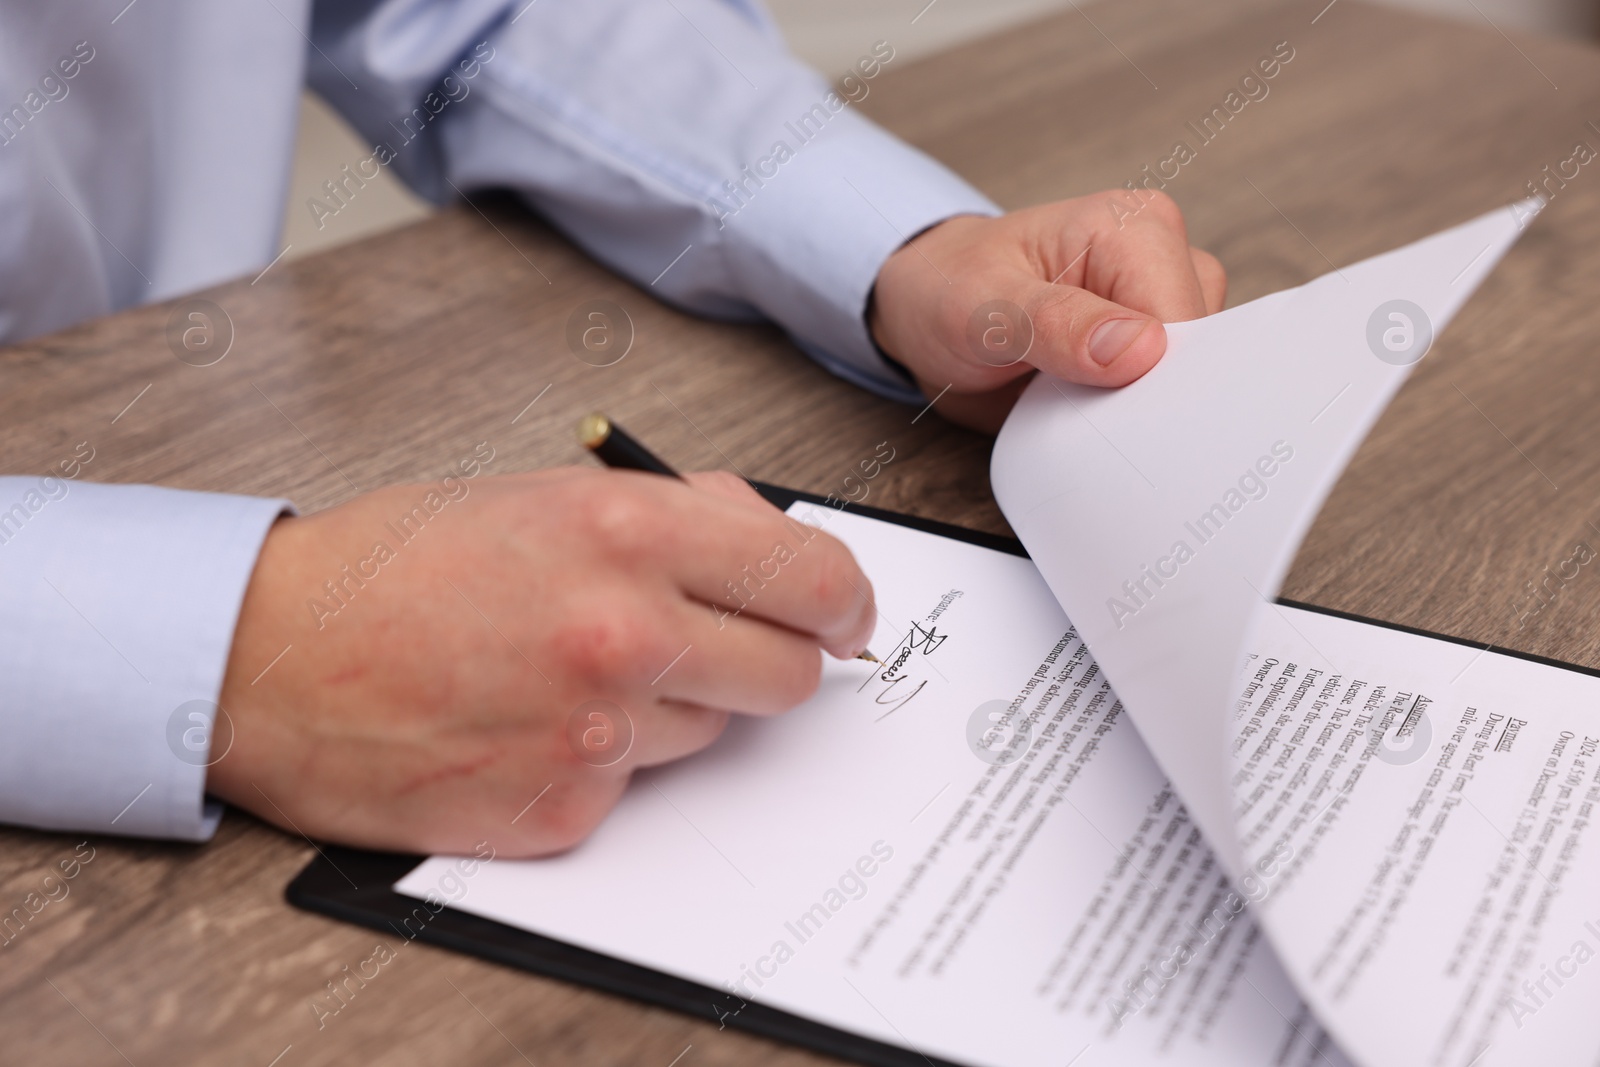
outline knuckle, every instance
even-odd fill
[[[1175,199],[1165,192],[1158,190],[1146,190],[1139,195],[1146,200],[1146,210],[1153,220],[1182,232],[1185,226],[1182,212]]]
[[[713,470],[697,473],[696,478],[723,495],[748,497],[751,493],[750,485],[741,477],[733,472],[721,470]]]
[[[1115,234],[1144,214],[1148,203],[1143,190],[1136,191],[1128,188],[1113,188],[1086,196],[1080,201],[1068,201],[1076,207],[1080,202],[1087,215],[1104,236]]]
[[[1099,320],[1089,311],[1086,291],[1080,289],[1064,288],[1062,292],[1054,294],[1035,311],[1036,335],[1068,344],[1088,331]]]
[[[553,641],[559,671],[593,684],[619,684],[634,681],[647,672],[658,659],[665,663],[667,641],[658,627],[634,611],[620,610],[594,610],[560,628]]]
[[[559,852],[573,848],[590,835],[603,819],[615,802],[617,790],[609,780],[596,775],[590,779],[558,783],[536,807],[538,817],[531,828],[529,845],[537,853]]]
[[[588,540],[600,549],[622,556],[633,556],[642,553],[659,521],[648,503],[632,490],[613,484],[607,491],[592,493],[573,502],[574,518]]]
[[[859,577],[859,569],[849,550],[840,542],[828,535],[818,541],[818,563],[813,588],[814,601],[829,622],[838,622],[850,617],[862,595],[860,591],[863,579]]]

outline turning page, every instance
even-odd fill
[[[1519,234],[1530,208],[1518,204],[1404,248],[1207,318],[1168,325],[1169,352],[1144,378],[1118,391],[1075,386],[1041,374],[1025,391],[998,437],[990,468],[996,499],[1059,600],[1110,673],[1152,748],[1231,871],[1242,870],[1243,858],[1235,838],[1224,744],[1244,639],[1262,607],[1271,601],[1325,495],[1411,368]]]
[[[1228,871],[1241,875],[1271,856],[1279,872],[1254,909],[1300,991],[1347,1051],[1365,1065],[1522,1063],[1600,1053],[1600,1028],[1581,1017],[1600,985],[1581,965],[1600,945],[1585,908],[1600,880],[1587,825],[1600,792],[1598,682],[1582,673],[1273,603],[1292,556],[1329,488],[1407,373],[1515,239],[1539,205],[1526,202],[1209,319],[1169,326],[1170,352],[1146,377],[1119,392],[1089,390],[1042,377],[1029,386],[998,440],[992,465],[996,497]]]

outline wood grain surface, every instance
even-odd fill
[[[487,439],[500,472],[582,461],[571,432],[579,413],[604,407],[682,468],[731,467],[751,477],[827,493],[884,439],[897,452],[867,502],[991,530],[1006,529],[987,488],[988,441],[849,387],[813,367],[772,328],[711,324],[677,313],[606,271],[514,205],[485,203],[208,292],[234,327],[228,356],[208,368],[180,363],[168,346],[168,323],[186,301],[133,310],[0,352],[0,470],[44,471],[86,439],[96,447],[91,478],[287,496],[311,511],[388,482],[431,479]],[[1521,197],[1583,142],[1600,145],[1600,53],[1586,47],[1392,12],[1356,2],[1127,0],[1068,13],[880,76],[864,109],[1011,208],[1122,184],[1165,157],[1257,60],[1287,40],[1295,57],[1168,186],[1188,215],[1192,240],[1218,254],[1230,270],[1233,304],[1297,283]],[[373,952],[374,934],[289,909],[281,893],[313,848],[235,812],[205,847],[99,839],[82,873],[0,950],[0,1061],[85,1064],[647,1064],[821,1063],[822,1058],[602,995],[413,944],[319,1030],[309,998]],[[1354,460],[1302,549],[1285,593],[1317,603],[1600,667],[1600,577],[1585,569],[1544,609],[1525,621],[1527,587],[1586,541],[1600,547],[1600,160],[1554,191],[1549,207],[1435,347]],[[0,915],[16,908],[81,838],[0,830]],[[632,348],[615,366],[589,366],[568,347],[568,321],[588,300],[613,300],[631,320]]]

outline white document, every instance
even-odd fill
[[[581,847],[553,859],[468,865],[440,856],[414,869],[395,889],[705,984],[707,1017],[735,1023],[754,1001],[926,1055],[974,1065],[1196,1064],[1396,1067],[1592,1062],[1600,1055],[1600,963],[1600,857],[1588,833],[1600,780],[1600,678],[1271,601],[1325,492],[1401,381],[1419,328],[1438,332],[1511,244],[1524,204],[1297,288],[1170,331],[1171,352],[1150,375],[1121,392],[1093,392],[1042,379],[1025,394],[995,449],[995,492],[1036,562],[834,509],[798,505],[791,513],[844,539],[873,578],[883,616],[872,642],[885,664],[827,663],[820,693],[786,717],[737,721],[708,753],[638,775],[614,814]]]
[[[1293,857],[1255,911],[1300,992],[1349,1053],[1367,1067],[1593,1062],[1600,1051],[1600,1023],[1593,1018],[1600,968],[1585,966],[1600,948],[1600,861],[1588,827],[1600,790],[1600,681],[1577,672],[1271,604],[1302,536],[1347,461],[1408,371],[1404,349],[1424,329],[1438,333],[1510,245],[1537,205],[1521,204],[1263,300],[1169,329],[1170,351],[1157,369],[1124,391],[1093,391],[1042,378],[1029,387],[999,438],[992,463],[997,499],[1228,870],[1243,873],[1262,855]]]

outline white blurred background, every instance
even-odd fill
[[[863,42],[892,38],[898,60],[913,59],[1039,17],[1080,4],[1091,8],[1114,0],[936,0],[834,0],[766,0],[796,53],[832,78],[842,74],[860,56]],[[432,210],[385,170],[319,231],[307,204],[328,177],[371,154],[333,111],[308,93],[302,101],[299,135],[282,241],[290,248],[285,258],[295,258],[424,217]],[[1590,39],[1600,33],[1600,0],[1383,0],[1389,4],[1493,26],[1503,31],[1519,30]]]

